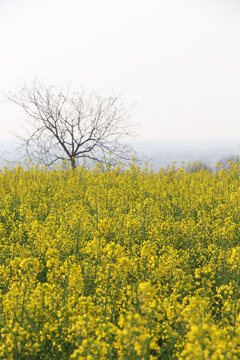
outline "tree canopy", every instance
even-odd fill
[[[94,163],[101,163],[123,161],[129,161],[135,154],[133,148],[125,142],[127,138],[135,136],[134,127],[129,118],[129,112],[120,96],[114,95],[105,97],[94,91],[90,91],[72,92],[69,85],[63,89],[59,89],[55,86],[47,86],[45,83],[35,80],[29,85],[23,83],[17,93],[9,93],[8,98],[23,109],[27,116],[24,128],[25,132],[24,135],[16,134],[20,141],[21,152],[24,149],[23,156],[31,160],[42,164],[49,165],[62,160],[66,160],[70,162],[73,169],[84,159],[89,160]]]

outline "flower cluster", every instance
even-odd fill
[[[148,169],[142,170],[133,164],[128,168],[104,169],[96,168],[91,170],[81,167],[73,171],[68,169],[14,168],[5,168],[0,175],[0,360],[11,359],[41,360],[60,359],[84,360],[113,359],[128,360],[187,359],[240,359],[240,166],[233,164],[229,170],[219,169],[214,175],[204,170],[192,173],[170,168],[156,173]]]

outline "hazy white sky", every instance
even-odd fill
[[[82,87],[101,90],[106,93],[128,89],[124,96],[129,104],[136,104],[131,113],[132,120],[141,124],[138,131],[142,139],[193,138],[207,138],[240,137],[240,0],[70,0],[0,0],[0,27],[1,45],[0,68],[0,90],[15,90],[20,80],[31,81],[35,76],[47,83],[61,85],[67,80],[71,80],[75,90]],[[18,123],[25,116],[12,104],[7,104],[1,99],[0,106],[1,138],[9,136],[8,131],[19,130]]]

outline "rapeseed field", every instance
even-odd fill
[[[166,359],[240,359],[240,166],[233,163],[229,170],[219,168],[214,175],[204,170],[191,174],[181,169],[161,170],[157,173],[147,169],[143,171],[133,163],[128,170],[120,167],[113,170],[96,168],[91,170],[81,167],[73,171],[66,169],[49,170],[36,167],[25,169],[21,167],[7,168],[0,173],[0,359],[28,360],[97,359],[145,360]]]

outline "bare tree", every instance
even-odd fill
[[[220,165],[224,168],[228,169],[235,165],[240,163],[240,156],[238,155],[231,155],[227,156],[223,158],[218,162],[222,164]]]
[[[61,160],[68,160],[74,170],[81,160],[88,159],[95,163],[102,163],[107,162],[108,155],[111,154],[111,158],[120,161],[130,161],[134,154],[132,147],[123,143],[126,138],[134,136],[133,126],[129,120],[128,112],[125,107],[119,96],[104,97],[93,91],[89,92],[83,91],[80,93],[72,93],[68,85],[64,90],[58,89],[54,86],[47,86],[43,83],[35,79],[29,86],[23,83],[18,93],[8,93],[8,98],[23,109],[27,116],[27,127],[25,130],[25,136],[16,135],[21,141],[21,146],[24,150],[24,156],[35,162],[51,166],[54,162]]]
[[[202,160],[188,164],[187,165],[185,169],[187,172],[192,173],[198,172],[202,170],[206,170],[207,171],[212,172],[212,168],[211,167],[206,161],[200,161]]]

